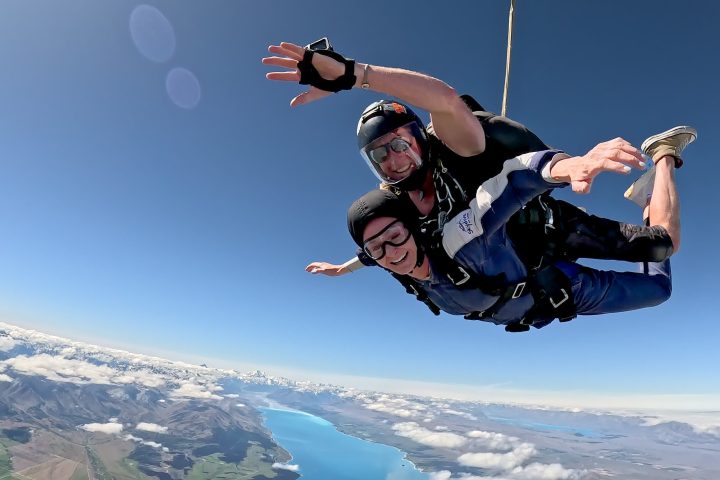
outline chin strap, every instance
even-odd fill
[[[306,49],[302,60],[299,62],[297,67],[300,72],[301,77],[299,83],[303,85],[310,85],[324,91],[332,92],[336,93],[342,90],[348,90],[352,89],[356,81],[356,77],[354,73],[355,61],[352,59],[347,59],[340,54],[336,52],[328,50],[314,50]],[[329,57],[345,65],[345,71],[343,75],[333,80],[328,80],[322,77],[312,63],[313,54],[317,54]]]

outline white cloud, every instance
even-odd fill
[[[510,470],[520,465],[536,453],[536,449],[532,444],[526,443],[522,443],[513,450],[506,453],[491,453],[487,452],[477,453],[466,453],[458,457],[458,461],[461,465],[482,468],[506,470]]]
[[[677,411],[651,411],[645,413],[641,418],[642,424],[646,426],[654,426],[673,421],[685,423],[691,426],[697,433],[714,435],[720,437],[720,414],[716,411],[709,412]],[[625,415],[634,416],[638,415],[638,412],[629,412]]]
[[[0,336],[0,351],[8,351],[15,347],[18,343],[14,338],[7,336]]]
[[[246,407],[246,405],[242,403],[238,403],[237,402],[236,407]]]
[[[137,371],[118,373],[113,379],[115,383],[128,384],[138,384],[153,388],[160,387],[166,383],[165,379],[162,377],[150,372],[139,370],[141,371]]]
[[[32,356],[22,355],[6,360],[2,364],[21,374],[41,376],[54,381],[81,384],[103,384],[107,385],[136,383],[150,387],[156,387],[166,383],[162,378],[154,374],[143,371],[128,373],[120,372],[106,365],[96,365],[85,361],[66,358],[62,356],[54,356],[46,353]]]
[[[295,472],[299,471],[299,465],[293,464],[289,464],[279,463],[277,462],[272,464],[272,468],[275,469],[280,469],[287,470]]]
[[[205,385],[198,384],[196,383],[184,382],[176,389],[171,392],[171,396],[176,397],[181,397],[205,399],[221,399],[222,397],[211,392],[215,389],[212,385],[209,390]]]
[[[111,368],[103,365],[98,366],[83,361],[73,360],[47,354],[42,354],[34,356],[21,355],[4,361],[4,363],[15,371],[23,374],[41,376],[54,381],[84,384],[92,383],[101,384],[112,384],[111,378],[117,373]]]
[[[240,395],[238,394],[225,394],[227,395],[223,395],[227,398],[239,398]]]
[[[489,448],[499,450],[508,450],[517,446],[520,442],[518,438],[505,435],[500,433],[483,431],[478,430],[474,430],[467,433],[467,436],[488,447]]]
[[[0,374],[0,382],[13,382],[14,380],[13,378],[5,374]]]
[[[447,414],[458,416],[474,421],[476,421],[477,417],[469,413],[456,410],[447,408],[449,409],[443,409],[442,411]]]
[[[494,477],[478,476],[466,474],[462,474],[458,477],[452,477],[451,471],[443,470],[443,471],[432,473],[430,473],[429,480],[514,480],[508,477]]]
[[[377,395],[373,398],[363,398],[365,408],[372,410],[390,414],[405,418],[417,417],[425,414],[427,406],[421,403],[411,401],[401,397],[395,397],[383,394]]]
[[[158,433],[167,433],[169,427],[165,427],[152,423],[148,423],[142,422],[137,424],[135,428],[136,430],[140,430]]]
[[[451,478],[451,472],[446,470],[441,471],[433,473],[430,473],[429,480],[450,480]]]
[[[131,434],[126,434],[123,439],[127,441],[131,441],[152,447],[153,448],[161,448],[165,451],[169,451],[166,447],[162,447],[163,444],[152,441],[147,441],[142,438],[138,437]]]
[[[79,426],[82,429],[91,432],[97,432],[109,434],[119,434],[123,429],[123,425],[119,423],[112,422],[103,424],[97,423],[92,423]]]
[[[524,480],[574,480],[580,478],[584,472],[577,471],[572,469],[566,469],[560,464],[556,463],[550,464],[533,463],[523,467],[515,467],[510,473],[513,479]]]
[[[456,448],[464,445],[468,440],[464,437],[454,433],[433,431],[420,426],[414,422],[406,422],[393,425],[392,429],[395,430],[396,434],[410,439],[422,444],[435,447],[452,448]]]

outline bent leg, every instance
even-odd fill
[[[558,226],[558,243],[569,259],[586,258],[635,262],[659,262],[668,258],[673,252],[673,243],[666,229],[662,225],[645,226],[629,224],[588,214],[576,206],[564,201],[556,200],[553,212],[556,216],[555,222]]]
[[[669,259],[662,262],[655,262],[639,265],[647,273],[606,271],[598,270],[574,264],[577,268],[575,274],[570,276],[573,282],[573,292],[578,315],[593,315],[634,310],[660,305],[670,297],[672,290],[672,284],[670,264]]]
[[[656,170],[653,192],[649,205],[649,219],[650,225],[663,227],[668,233],[672,241],[674,251],[677,252],[680,246],[680,225],[679,202],[674,173],[675,169],[675,157],[666,155],[656,160],[655,170]]]

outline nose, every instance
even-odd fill
[[[400,170],[403,170],[408,167],[408,165],[412,164],[412,161],[406,152],[398,152],[390,151],[387,158],[384,163],[389,171],[396,172]]]
[[[402,251],[403,247],[404,246],[396,246],[388,244],[385,245],[386,253],[387,257],[392,259],[393,260],[394,260],[400,257],[404,252]]]

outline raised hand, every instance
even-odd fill
[[[263,64],[276,66],[288,69],[288,71],[272,72],[266,74],[266,78],[272,80],[300,82],[300,75],[298,64],[305,56],[305,48],[291,43],[283,42],[278,46],[274,45],[268,46],[268,51],[278,56],[266,57],[261,60]],[[327,56],[315,54],[312,58],[312,64],[317,70],[321,77],[328,80],[334,80],[343,75],[345,68],[343,64]],[[309,103],[327,96],[332,93],[311,86],[308,91],[302,93],[291,100],[291,107]]]
[[[582,156],[565,158],[556,162],[552,167],[550,173],[553,178],[571,183],[573,192],[585,194],[590,192],[593,180],[597,175],[605,171],[623,174],[628,174],[632,168],[643,169],[645,165],[641,152],[624,139],[619,137],[599,144]]]

